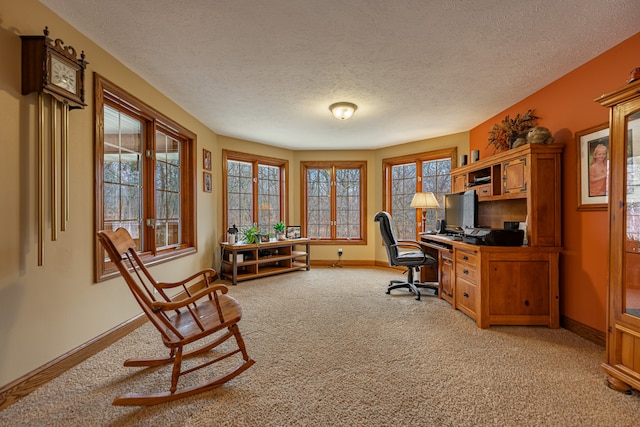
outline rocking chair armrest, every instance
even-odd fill
[[[208,268],[193,274],[190,276],[180,281],[176,282],[165,282],[157,283],[158,288],[167,289],[172,288],[184,285],[189,282],[195,279],[199,276],[203,276],[204,279],[208,273],[210,276],[210,281],[218,279],[218,273],[214,269]]]
[[[157,301],[151,304],[152,309],[154,312],[163,311],[170,311],[179,309],[188,305],[206,296],[215,292],[220,292],[224,294],[228,292],[227,286],[220,284],[216,284],[199,290],[190,297],[169,302]]]

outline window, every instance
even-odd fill
[[[126,228],[137,243],[137,249],[145,262],[150,264],[171,259],[195,252],[196,223],[195,218],[195,135],[96,74],[95,80],[96,142],[96,196],[95,200],[96,230]],[[96,239],[96,282],[115,276],[117,271]]]
[[[273,233],[273,225],[281,221],[286,222],[287,213],[286,204],[287,197],[286,184],[286,179],[288,168],[288,161],[243,153],[223,150],[223,160],[226,165],[223,175],[223,183],[224,193],[223,198],[225,216],[223,221],[225,230],[234,225],[240,230],[250,228],[255,223],[260,231],[266,233]]]
[[[384,209],[392,215],[398,239],[416,239],[420,231],[419,226],[421,222],[422,210],[409,207],[416,191],[433,192],[440,205],[439,209],[426,209],[426,230],[434,230],[438,219],[444,218],[444,195],[451,192],[451,186],[450,173],[453,160],[456,156],[457,149],[453,148],[415,155],[388,159],[383,160],[384,178]]]
[[[303,216],[305,220],[302,226],[302,234],[310,239],[323,243],[343,242],[366,243],[366,208],[366,162],[302,162],[302,190]]]

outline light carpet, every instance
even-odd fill
[[[165,355],[158,333],[148,323],[0,413],[0,426],[522,426],[640,426],[640,398],[637,394],[625,395],[609,389],[599,365],[605,359],[605,349],[561,328],[503,326],[480,330],[473,321],[441,299],[425,296],[418,302],[407,292],[397,291],[387,296],[384,291],[388,281],[401,275],[397,270],[369,268],[317,268],[238,284],[229,290],[243,305],[244,314],[240,326],[249,353],[257,364],[220,388],[188,398],[150,407],[113,407],[110,403],[117,394],[134,391],[165,391],[169,384],[169,368],[123,368],[122,363],[127,357]]]

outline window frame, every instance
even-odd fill
[[[383,209],[393,216],[391,198],[390,200],[392,182],[391,177],[391,170],[393,166],[411,163],[415,163],[416,167],[416,187],[420,192],[422,188],[422,163],[426,161],[435,161],[449,158],[451,163],[451,170],[457,167],[457,147],[450,147],[421,153],[388,158],[382,160],[382,166],[383,170],[382,179],[382,185]],[[418,225],[422,222],[421,209],[415,209],[416,226],[415,239],[418,240],[420,231]]]
[[[258,166],[261,165],[280,167],[280,220],[286,224],[289,216],[289,203],[288,196],[289,192],[288,187],[289,164],[288,160],[240,152],[231,150],[223,149],[222,152],[222,183],[223,193],[222,197],[223,211],[223,230],[227,230],[233,224],[228,224],[228,160],[252,163],[252,175],[254,178],[252,185],[252,212],[253,222],[257,223],[259,214],[258,205]]]
[[[331,186],[331,221],[335,224],[331,225],[331,239],[310,239],[311,244],[318,245],[367,245],[367,161],[300,161],[301,201],[301,232],[302,236],[308,237],[308,226],[307,221],[308,215],[308,194],[307,169],[332,169],[331,177],[332,181]],[[336,231],[337,209],[335,186],[336,169],[360,169],[360,239],[335,238]]]
[[[97,232],[104,227],[104,117],[104,103],[122,112],[143,120],[143,128],[144,150],[148,149],[149,144],[155,149],[155,134],[156,130],[182,141],[184,148],[181,152],[181,163],[182,171],[180,183],[181,201],[181,237],[182,243],[178,246],[171,246],[158,250],[155,240],[155,227],[146,225],[147,219],[155,219],[155,158],[145,157],[143,161],[146,165],[144,172],[142,223],[140,227],[145,227],[145,247],[154,247],[139,253],[144,263],[149,266],[177,259],[197,252],[196,156],[197,138],[196,134],[185,128],[113,83],[94,72],[94,103],[95,119],[94,158],[95,177],[94,182],[95,198],[94,202],[95,212],[94,252],[95,256],[95,283],[105,281],[120,274],[111,260],[105,261],[104,252],[97,238]]]

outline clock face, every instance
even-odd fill
[[[76,95],[77,89],[77,73],[75,69],[67,64],[52,56],[51,59],[51,83]]]

